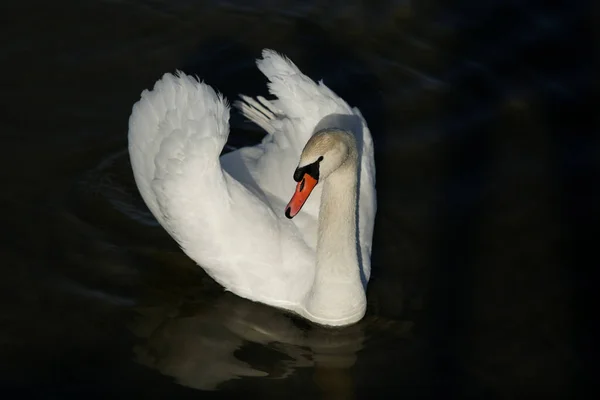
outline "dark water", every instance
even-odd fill
[[[189,398],[226,395],[298,398],[511,398],[529,394],[584,398],[595,367],[591,327],[597,315],[589,296],[597,284],[591,271],[597,267],[598,186],[597,104],[598,6],[574,1],[558,6],[532,1],[270,1],[12,1],[2,9],[1,175],[0,380],[3,398],[162,397]],[[233,100],[238,93],[266,94],[265,81],[253,64],[265,46],[289,55],[304,72],[328,85],[364,113],[375,139],[379,203],[367,316],[357,326],[330,331],[225,292],[188,259],[149,215],[135,188],[126,151],[127,121],[133,104],[163,73],[177,69],[195,73]],[[263,134],[234,114],[230,144],[237,146],[255,143]]]

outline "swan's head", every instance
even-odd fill
[[[357,159],[357,153],[354,135],[347,131],[336,129],[325,129],[315,133],[309,140],[303,149],[298,166],[295,171],[293,177],[297,184],[295,192],[285,210],[286,217],[291,219],[299,212],[313,190],[320,181],[325,181],[327,177],[349,161],[354,161],[354,167]]]

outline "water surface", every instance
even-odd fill
[[[597,48],[594,13],[584,1],[554,8],[533,2],[465,1],[450,5],[435,1],[212,1],[113,1],[11,2],[7,7],[3,49],[2,146],[1,234],[0,381],[7,399],[16,393],[48,397],[111,396],[195,397],[202,391],[216,396],[236,394],[294,398],[451,397],[509,398],[517,394],[579,395],[589,379],[591,335],[587,331],[594,314],[587,306],[592,284],[583,267],[594,237],[586,232],[598,223],[597,143],[588,110],[599,79],[589,60]],[[364,113],[375,140],[379,205],[375,231],[368,313],[362,322],[344,329],[329,330],[226,292],[183,254],[147,211],[135,188],[126,149],[127,122],[133,103],[164,73],[179,69],[199,76],[233,101],[238,93],[267,95],[265,80],[253,63],[265,46],[287,54],[308,75],[325,83]],[[231,148],[257,143],[263,133],[232,112]]]

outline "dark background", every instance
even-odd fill
[[[549,397],[586,398],[596,369],[592,326],[598,313],[590,297],[597,284],[598,170],[598,6],[591,2],[491,1],[289,1],[23,1],[0,5],[1,60],[0,177],[0,389],[2,398],[33,396],[41,398],[173,397],[222,396],[361,398],[400,396],[407,398],[512,398],[541,393]],[[354,327],[330,331],[226,293],[186,257],[148,214],[136,190],[127,156],[127,124],[132,105],[164,73],[179,69],[197,75],[233,101],[238,93],[267,95],[265,80],[253,64],[263,48],[272,48],[289,56],[306,74],[325,83],[363,113],[373,133],[376,151],[378,206],[367,317]],[[256,143],[263,133],[232,112],[230,144],[234,147]]]

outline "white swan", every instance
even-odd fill
[[[179,244],[185,253],[226,289],[242,297],[291,311],[319,324],[337,326],[354,323],[364,316],[366,308],[366,288],[370,273],[370,256],[376,205],[374,155],[371,135],[359,110],[351,107],[322,83],[317,84],[305,75],[288,59],[271,50],[265,50],[256,64],[269,80],[269,90],[278,100],[254,99],[244,96],[236,105],[246,117],[268,132],[262,143],[220,156],[229,134],[229,108],[225,100],[209,86],[180,72],[176,75],[166,74],[156,83],[152,91],[144,91],[133,108],[129,123],[129,152],[136,184],[147,206],[160,223]]]

